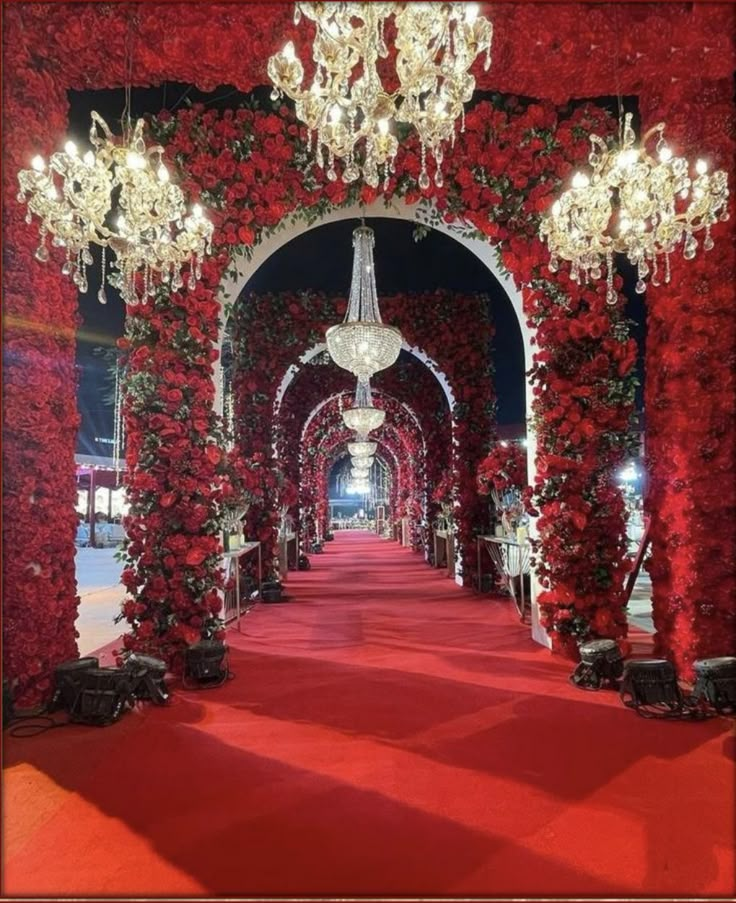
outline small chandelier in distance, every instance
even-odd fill
[[[374,456],[377,449],[377,443],[372,441],[355,441],[347,444],[349,454],[353,457]]]
[[[353,456],[351,462],[354,469],[368,471],[372,466],[374,462],[373,456]]]
[[[298,26],[302,16],[315,23],[316,32],[312,52],[316,71],[310,88],[303,87],[304,69],[291,42],[268,60],[268,74],[274,86],[273,100],[285,94],[295,101],[297,116],[307,125],[316,142],[315,155],[331,181],[336,179],[335,158],[343,159],[342,181],[353,182],[362,174],[366,184],[377,188],[382,168],[385,183],[393,170],[398,143],[390,128],[394,122],[407,123],[415,128],[421,141],[421,171],[418,186],[425,191],[429,186],[426,159],[428,151],[436,160],[435,183],[441,186],[444,144],[455,139],[455,125],[475,89],[475,79],[469,71],[476,58],[485,51],[485,69],[489,69],[492,23],[480,16],[478,3],[296,2],[294,20]],[[376,61],[390,56],[385,37],[386,23],[394,16],[397,90],[389,92],[381,82]],[[363,145],[361,166],[356,150]]]
[[[50,257],[45,238],[50,234],[52,245],[66,249],[66,259],[61,272],[70,276],[81,292],[88,291],[87,268],[93,261],[90,244],[102,246],[102,278],[98,301],[106,304],[105,279],[107,247],[115,253],[114,266],[118,271],[107,282],[120,288],[124,303],[131,305],[146,301],[155,291],[154,274],[168,275],[172,291],[182,287],[180,269],[185,262],[192,261],[192,276],[201,277],[201,260],[209,251],[213,228],[198,204],[187,215],[183,192],[171,182],[161,146],[146,147],[143,137],[143,119],[117,141],[100,115],[93,111],[89,136],[93,149],[81,156],[74,142],[68,140],[63,152],[54,153],[47,164],[41,156],[34,157],[31,169],[19,172],[19,202],[28,204],[26,220],[30,224],[33,213],[40,218],[40,244],[35,257],[44,263]]]
[[[539,235],[548,242],[551,255],[549,269],[555,272],[560,258],[571,262],[571,277],[575,282],[585,278],[600,279],[604,263],[607,270],[607,300],[611,304],[618,302],[613,286],[613,253],[624,253],[637,270],[636,292],[643,293],[646,288],[645,279],[651,274],[652,285],[660,285],[658,257],[664,255],[664,282],[670,282],[670,256],[682,240],[684,258],[693,259],[699,245],[694,233],[705,229],[703,246],[706,251],[714,247],[710,228],[719,220],[729,219],[726,207],[728,197],[727,176],[724,171],[709,173],[706,161],[698,159],[692,179],[687,160],[673,155],[663,138],[664,124],[660,123],[645,134],[639,147],[635,147],[635,134],[631,125],[631,114],[627,112],[620,147],[610,151],[600,136],[592,135],[589,160],[594,172],[589,176],[579,171],[573,176],[572,187],[563,193],[542,220]],[[647,139],[658,134],[655,160],[646,149]]]
[[[353,231],[354,259],[349,300],[344,322],[330,327],[326,333],[327,349],[332,360],[339,366],[350,371],[361,380],[367,380],[377,372],[392,365],[398,357],[403,337],[398,329],[382,322],[378,302],[373,252],[375,237],[373,230],[363,224]]]
[[[382,425],[385,419],[385,411],[373,406],[369,380],[359,380],[357,383],[353,406],[342,411],[343,421],[348,428],[355,431],[360,442],[364,441],[368,434]]]

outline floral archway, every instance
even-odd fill
[[[298,381],[294,379],[289,385],[274,416],[275,402],[285,374],[344,314],[345,300],[310,291],[243,296],[232,311],[235,371],[232,378],[237,445],[271,457],[275,447],[287,473],[296,480],[295,464],[288,459],[297,433],[287,431],[284,416],[288,411],[311,411],[319,401],[335,389],[354,389],[354,380],[334,366],[303,365],[301,374],[310,379],[315,395],[293,394],[298,407],[289,407],[289,398]],[[455,402],[450,415],[452,427],[450,435],[441,436],[448,444],[432,466],[435,472],[443,463],[453,468],[458,497],[466,501],[459,520],[464,573],[470,582],[476,558],[473,549],[473,535],[485,511],[475,489],[475,469],[492,441],[495,406],[490,359],[490,340],[493,334],[487,297],[440,291],[382,297],[382,315],[400,329],[408,345],[420,350],[436,364],[450,388]],[[373,384],[417,408],[435,442],[440,440],[440,431],[429,422],[436,412],[441,390],[435,376],[423,365],[407,363],[378,374]],[[260,536],[268,521],[274,529],[272,506],[253,506],[247,517],[251,534]],[[276,553],[275,533],[266,553],[267,561]],[[415,386],[410,380],[415,373],[421,374]],[[425,387],[426,397],[418,394]]]
[[[478,75],[480,88],[549,100],[479,105],[470,113],[442,192],[430,191],[439,212],[497,240],[506,266],[527,290],[528,312],[538,331],[539,352],[534,371],[541,557],[549,570],[542,604],[550,629],[557,608],[573,608],[589,624],[619,591],[621,570],[621,519],[610,479],[624,452],[620,429],[629,406],[631,347],[622,327],[621,307],[604,309],[599,293],[569,285],[564,273],[551,275],[536,236],[537,218],[574,164],[586,155],[585,133],[607,130],[606,116],[589,106],[556,110],[551,103],[607,95],[614,90],[610,53],[615,26],[599,7],[549,6],[541,18],[534,5],[508,4],[490,9],[497,35],[492,72]],[[15,175],[35,152],[50,153],[66,130],[67,89],[124,85],[123,49],[132,14],[128,4],[75,5],[38,3],[13,5],[5,11],[4,176],[6,255],[4,506],[5,671],[21,704],[31,705],[48,693],[52,666],[74,655],[75,612],[73,480],[76,298],[57,270],[34,261],[36,236],[15,201]],[[647,444],[653,548],[651,571],[658,647],[686,673],[694,658],[732,649],[734,602],[726,572],[734,561],[733,376],[728,357],[734,342],[732,217],[711,254],[675,268],[672,284],[648,290]],[[172,490],[182,442],[190,449],[193,466],[171,507],[180,519],[195,505],[204,508],[190,525],[204,559],[194,566],[175,558],[175,569],[202,568],[191,589],[188,580],[176,629],[205,614],[219,571],[209,538],[216,536],[216,495],[209,489],[222,463],[217,423],[211,412],[214,297],[232,248],[247,246],[296,207],[316,209],[340,201],[341,187],[315,181],[310,189],[287,161],[294,123],[287,116],[247,112],[217,119],[217,131],[246,127],[269,149],[253,167],[260,178],[242,181],[248,200],[220,222],[215,251],[193,291],[158,299],[150,312],[129,317],[132,532],[160,513],[170,542],[169,514],[156,508],[155,497]],[[644,126],[666,119],[669,137],[689,156],[708,146],[715,164],[727,165],[734,155],[734,10],[727,5],[642,4],[622,7],[618,91],[639,97]],[[139,55],[135,76],[138,83],[185,82],[207,89],[228,81],[245,91],[265,82],[264,67],[276,33],[284,39],[293,32],[286,4],[253,4],[245,17],[235,4],[141,4],[132,19]],[[133,555],[139,604],[152,604],[153,580],[162,579],[168,592],[173,575],[145,571],[159,550],[143,537]],[[584,532],[564,516],[572,485],[592,502]],[[399,162],[393,192],[411,194],[399,179],[417,167],[411,146]],[[587,394],[563,405],[565,388],[582,366]],[[188,172],[186,148],[182,148],[182,173],[188,189],[200,193],[204,177]],[[571,547],[591,568],[571,574],[567,566]],[[150,414],[139,402],[139,390],[157,403]],[[220,149],[215,166],[239,166]],[[572,462],[580,463],[574,484],[565,481]],[[187,403],[171,411],[177,388]],[[537,64],[541,55],[555,62],[552,70]],[[697,375],[689,364],[697,354]]]
[[[328,526],[328,480],[330,471],[337,458],[344,454],[346,443],[352,440],[353,434],[342,422],[341,411],[350,405],[350,394],[344,393],[333,397],[309,423],[303,436],[300,456],[302,467],[300,482],[302,508],[306,514],[305,533],[308,539],[314,539],[316,535],[324,536]],[[422,509],[426,493],[425,474],[426,453],[424,439],[414,414],[406,406],[390,396],[382,393],[375,397],[375,406],[387,411],[387,422],[371,436],[378,444],[379,451],[390,463],[392,474],[391,508],[397,518]]]

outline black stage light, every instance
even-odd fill
[[[187,688],[201,688],[216,687],[222,685],[229,676],[229,670],[226,658],[227,650],[225,644],[218,640],[210,639],[205,639],[188,647],[185,653],[184,684]]]
[[[91,669],[99,668],[99,660],[95,657],[83,657],[58,664],[54,671],[54,694],[48,708],[50,712],[64,710],[70,713],[77,704],[82,687],[82,680],[84,672]]]
[[[133,694],[136,699],[148,701],[161,705],[166,704],[170,695],[164,680],[167,668],[165,662],[154,657],[132,653],[124,665],[130,676]]]
[[[311,552],[314,554],[319,554],[323,553],[323,547],[321,541],[314,541],[311,545]]]
[[[132,708],[135,703],[132,684],[129,672],[122,668],[88,668],[80,672],[80,691],[73,706],[69,712],[70,720],[74,722],[100,726],[106,726],[116,722],[128,707]]]
[[[688,702],[694,705],[708,704],[720,714],[736,714],[736,657],[725,656],[699,660],[694,663],[694,670],[696,678],[693,695]]]
[[[300,554],[298,561],[298,570],[302,571],[311,570],[311,562],[306,554]]]
[[[324,541],[333,541],[334,539],[334,534],[329,531],[325,533],[324,537]]]
[[[684,715],[684,699],[677,681],[675,668],[669,660],[659,659],[633,660],[625,664],[620,692],[622,700],[627,707],[634,708],[642,717],[676,717]]]
[[[285,601],[282,585],[279,581],[267,581],[262,584],[261,591],[261,600],[265,603],[273,603]]]
[[[605,682],[616,689],[624,670],[623,658],[617,642],[611,639],[598,639],[582,643],[579,648],[581,659],[570,679],[576,686],[590,690],[599,690]]]

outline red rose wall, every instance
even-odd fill
[[[532,375],[538,444],[536,502],[540,511],[538,560],[545,589],[542,612],[561,646],[571,644],[562,622],[609,637],[623,633],[620,590],[624,568],[622,509],[611,476],[625,451],[623,435],[631,403],[631,347],[619,310],[607,311],[594,288],[579,288],[547,270],[545,250],[535,238],[538,218],[573,167],[586,158],[588,130],[610,130],[612,123],[594,107],[554,108],[569,99],[622,93],[638,97],[644,128],[664,118],[671,145],[693,157],[706,152],[714,165],[732,169],[734,124],[734,9],[728,4],[624,4],[613,18],[610,5],[524,4],[490,5],[495,34],[491,72],[478,71],[478,87],[512,96],[498,105],[482,103],[473,108],[446,168],[444,189],[429,191],[441,217],[462,221],[496,241],[507,267],[526,291],[527,314],[537,329],[538,352]],[[47,155],[64,140],[68,90],[119,87],[125,83],[124,37],[131,26],[136,41],[136,84],[191,83],[205,90],[229,83],[246,92],[266,82],[265,61],[289,36],[299,43],[287,4],[194,4],[28,4],[5,7],[3,92],[5,269],[4,390],[4,670],[21,705],[32,706],[47,695],[52,666],[75,655],[74,494],[75,391],[74,338],[78,315],[74,293],[53,262],[43,265],[32,258],[38,235],[15,200],[18,173],[36,152]],[[291,212],[309,209],[311,216],[356,199],[356,191],[300,170],[293,161],[300,130],[289,116],[245,111],[227,115],[188,111],[160,128],[193,196],[201,191],[217,222],[217,250],[195,291],[157,300],[154,316],[131,316],[128,334],[133,379],[126,410],[133,430],[131,479],[133,529],[159,514],[173,563],[168,574],[154,573],[145,542],[129,548],[129,584],[136,587],[133,643],[156,635],[164,642],[186,643],[191,631],[210,629],[219,574],[213,549],[220,498],[203,484],[224,471],[216,421],[209,411],[213,334],[207,316],[232,250],[247,246]],[[694,657],[733,651],[734,490],[733,464],[734,218],[714,231],[715,251],[678,266],[672,284],[648,291],[646,434],[653,543],[651,570],[658,649],[687,672]],[[403,151],[387,194],[416,201],[417,147]],[[197,455],[186,484],[177,469],[178,442],[185,438]],[[180,611],[159,612],[160,576],[177,596]],[[183,324],[201,334],[198,352],[175,339]],[[232,140],[239,133],[248,138],[244,159],[234,159]],[[188,401],[181,416],[171,417],[177,388]],[[185,535],[192,554],[183,553],[177,535]],[[541,99],[531,104],[513,102],[514,95]],[[159,410],[137,407],[154,398]],[[181,377],[194,380],[185,394]]]

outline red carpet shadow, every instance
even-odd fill
[[[234,706],[261,715],[293,723],[312,723],[360,736],[396,740],[410,737],[446,721],[510,702],[514,697],[514,693],[445,678],[376,666],[354,665],[331,661],[273,655],[248,655],[234,651],[232,657],[233,667],[249,675],[245,692],[245,702],[232,701]]]
[[[195,727],[170,720],[171,710],[146,711],[145,730],[124,730],[124,722],[107,730],[86,731],[85,743],[76,747],[74,766],[50,753],[58,746],[45,737],[9,743],[12,759],[29,761],[72,794],[63,812],[41,827],[27,848],[6,863],[4,893],[12,895],[178,894],[182,885],[162,872],[161,859],[194,878],[206,894],[435,894],[466,886],[484,865],[501,857],[492,870],[498,881],[474,889],[489,892],[514,886],[519,860],[527,870],[519,885],[525,889],[551,887],[613,891],[611,884],[551,862],[502,838],[493,837],[403,803],[399,787],[394,799],[230,745],[247,741],[247,730],[232,730],[228,744],[204,731],[215,729],[213,722]],[[130,830],[151,850],[144,863],[139,849],[126,849]],[[91,818],[81,799],[105,817],[105,836],[100,836],[100,817]],[[514,870],[506,874],[502,864],[511,848]]]

